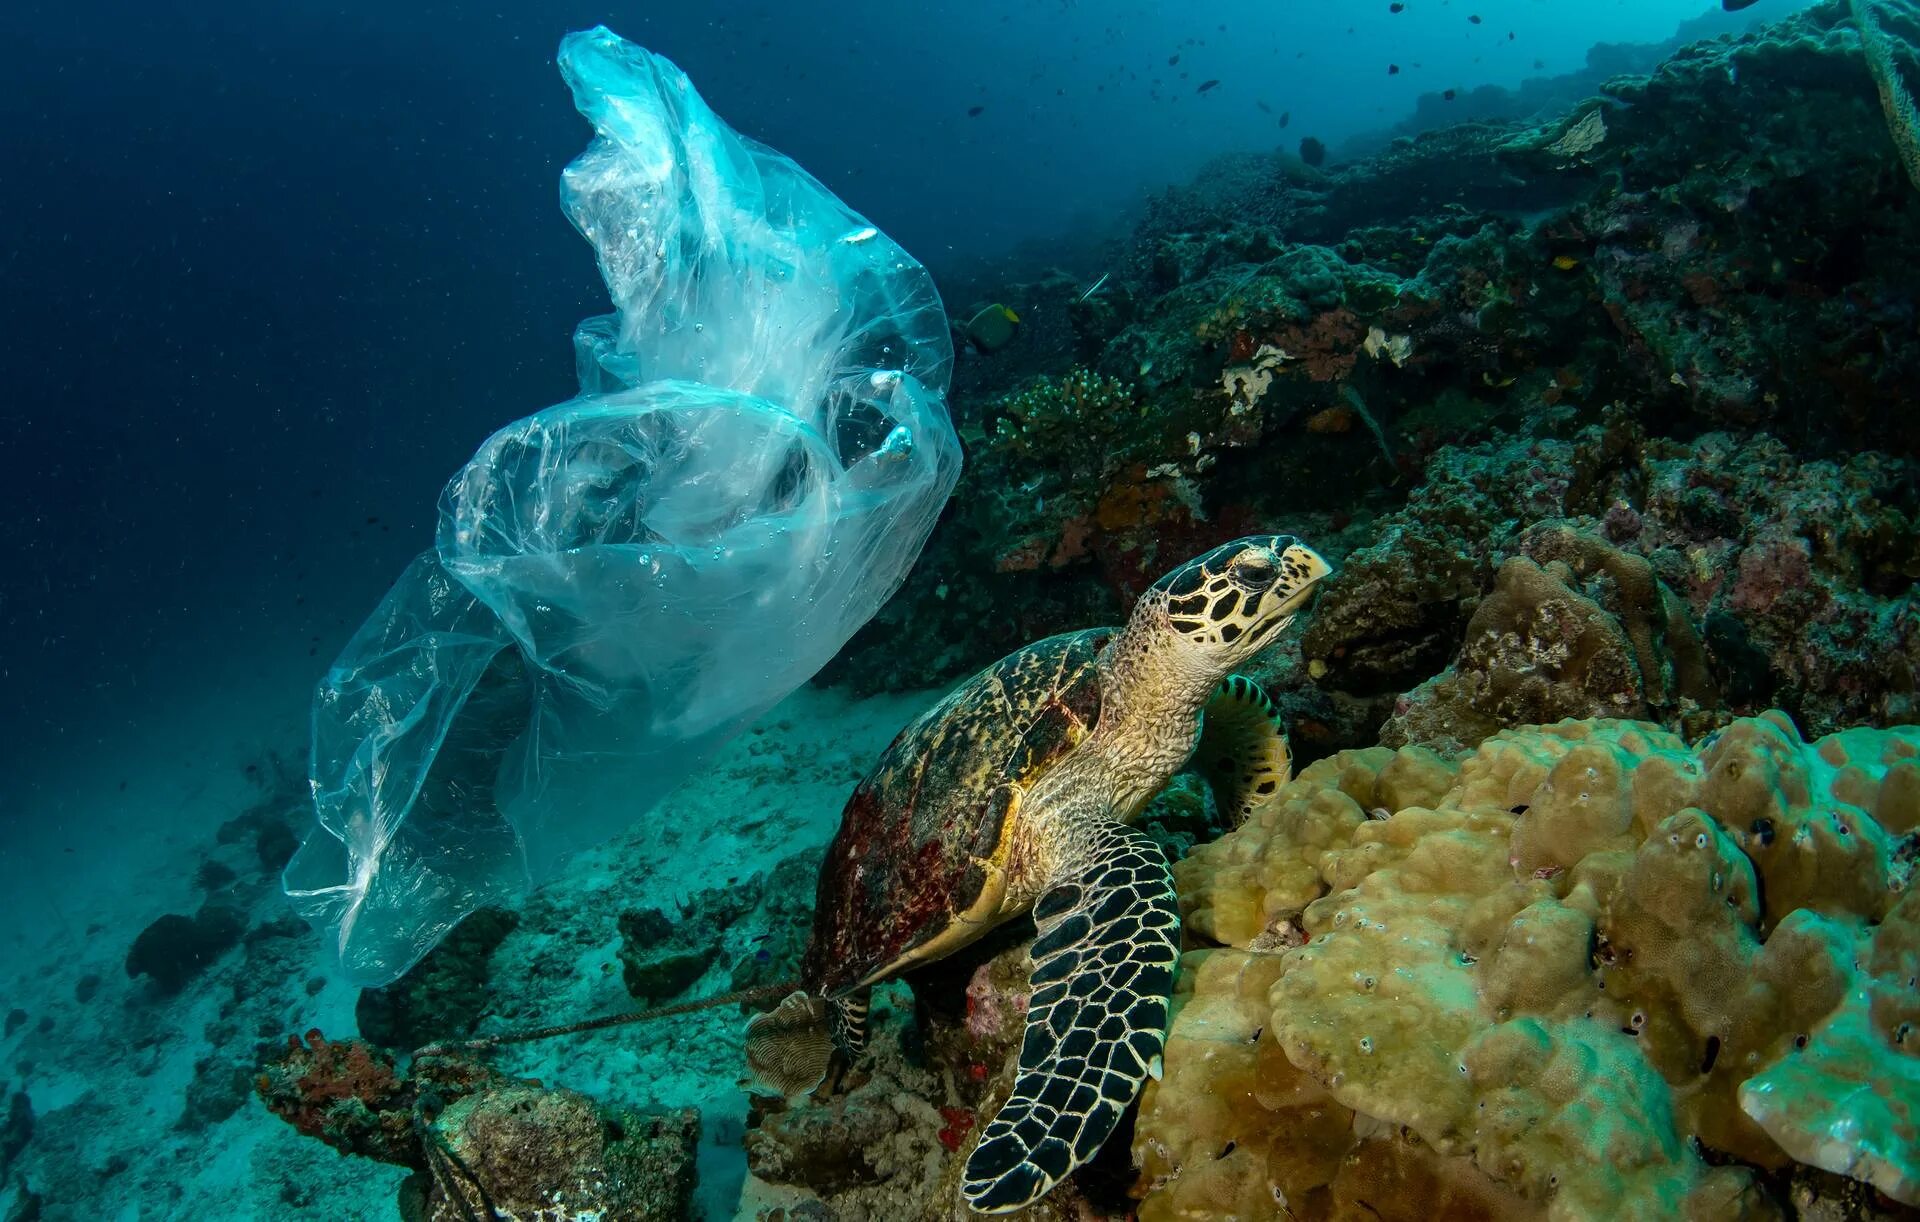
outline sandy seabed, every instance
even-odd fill
[[[195,702],[143,717],[133,732],[73,753],[76,763],[47,757],[7,800],[13,817],[0,861],[12,926],[0,934],[0,1009],[21,1011],[0,1046],[9,1093],[24,1090],[34,1113],[33,1133],[0,1191],[0,1218],[34,1192],[44,1219],[393,1219],[403,1170],[339,1154],[272,1117],[244,1085],[266,1046],[314,1027],[336,1039],[353,1033],[356,990],[329,971],[318,936],[290,924],[276,881],[264,869],[224,886],[217,897],[244,910],[251,935],[170,998],[125,971],[126,953],[140,931],[165,912],[193,913],[207,892],[195,875],[212,855],[235,861],[235,848],[216,844],[221,824],[288,793],[304,764],[305,728],[302,675],[310,663],[245,669]],[[621,910],[661,905],[706,888],[749,884],[784,857],[829,839],[849,789],[900,727],[933,699],[929,693],[855,700],[832,690],[804,689],[781,704],[621,838],[577,857],[530,898],[544,916],[537,932],[524,922],[492,959],[493,1012],[481,1029],[560,1021],[631,1008],[617,956]],[[730,1007],[656,1024],[501,1051],[501,1069],[641,1109],[699,1107],[703,1120],[698,1211],[706,1219],[735,1216],[744,1179],[740,1015]],[[720,961],[687,995],[727,988]],[[748,941],[752,930],[736,926],[727,938]]]

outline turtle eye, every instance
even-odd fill
[[[1258,589],[1270,586],[1277,578],[1277,569],[1270,559],[1262,555],[1254,554],[1243,558],[1234,566],[1233,574],[1242,584]]]

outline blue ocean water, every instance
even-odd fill
[[[6,732],[0,739],[0,877],[16,917],[1,941],[7,1094],[34,1117],[0,1148],[12,1217],[390,1217],[400,1173],[299,1138],[248,1093],[265,1049],[311,1026],[344,1038],[367,1011],[318,938],[288,916],[273,846],[307,832],[309,707],[316,681],[434,532],[440,489],[495,429],[576,393],[572,328],[608,307],[589,249],[556,204],[556,182],[590,136],[554,66],[561,35],[602,23],[678,65],[727,124],[793,160],[930,270],[952,310],[1057,271],[1095,287],[1154,197],[1224,156],[1326,145],[1336,167],[1451,122],[1573,108],[1621,64],[1645,72],[1673,42],[1740,32],[1803,7],[1767,0],[1735,13],[1656,0],[1573,5],[1537,0],[1410,0],[1405,4],[1029,0],[972,4],[374,5],[352,0],[248,10],[211,4],[73,5],[16,0],[0,9],[0,404],[7,457],[0,638]],[[708,782],[668,803],[697,869],[596,850],[517,918],[549,941],[505,944],[497,1021],[553,1021],[629,1005],[612,927],[588,933],[579,916],[620,886],[670,913],[683,888],[726,890],[827,839],[849,787],[948,674],[907,655],[885,696],[809,687],[727,751]],[[667,1049],[569,1048],[515,1070],[638,1107],[702,1110],[700,1214],[730,1217],[740,1201],[745,1103],[722,1051],[690,1027]],[[236,921],[170,991],[127,965],[142,930],[213,900]],[[980,423],[963,402],[984,360],[963,334],[956,421]],[[751,961],[753,931],[727,927],[728,955]]]

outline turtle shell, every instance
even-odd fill
[[[808,986],[829,996],[885,977],[921,958],[936,958],[945,951],[929,945],[955,929],[959,917],[977,903],[993,875],[980,861],[992,860],[1017,821],[1021,794],[1086,736],[1098,720],[1101,698],[1095,659],[1116,630],[1098,629],[1048,637],[982,671],[904,729],[852,793],[821,870],[813,932],[803,972]]]

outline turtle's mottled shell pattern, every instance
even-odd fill
[[[1092,731],[1102,700],[1094,661],[1115,630],[1099,629],[1054,636],[1028,646],[981,672],[903,730],[851,795],[821,871],[813,933],[804,969],[807,985],[830,996],[875,976],[944,931],[978,899],[989,875],[977,862],[991,858],[1018,818],[1018,796]]]

